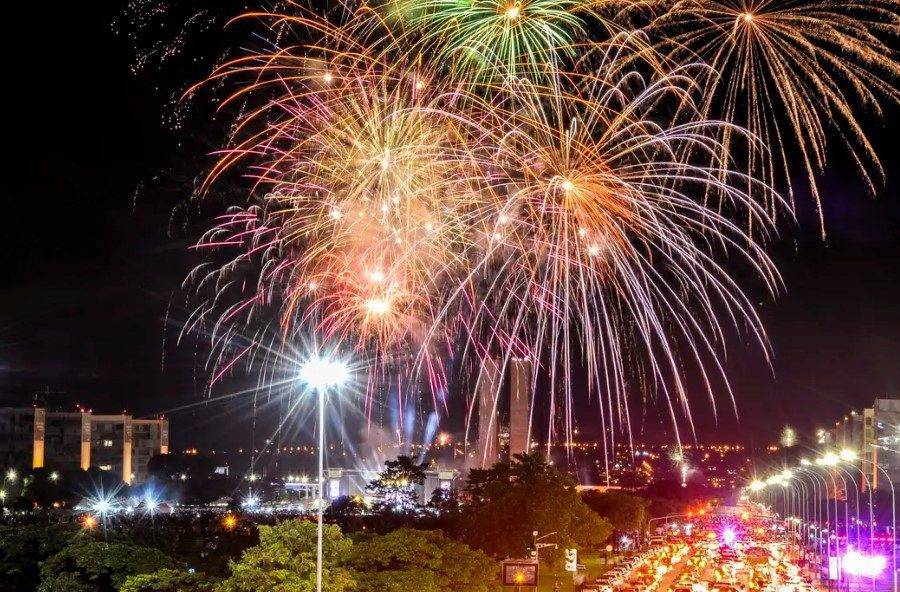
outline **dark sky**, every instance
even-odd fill
[[[202,219],[183,228],[173,210],[184,197],[177,184],[156,182],[161,171],[188,171],[178,137],[162,125],[170,90],[150,73],[133,75],[134,52],[126,39],[111,27],[123,9],[118,1],[58,4],[51,15],[22,14],[10,16],[40,38],[7,49],[6,96],[13,101],[6,111],[7,173],[3,217],[2,280],[0,284],[0,397],[11,400],[48,388],[57,402],[81,402],[97,409],[154,413],[201,398],[204,371],[190,344],[175,348],[165,324],[169,303],[193,260],[186,247],[202,228]],[[776,354],[772,372],[766,367],[758,350],[733,342],[728,363],[741,415],[740,424],[726,412],[716,428],[706,413],[698,413],[700,425],[708,439],[770,440],[787,423],[808,429],[884,394],[900,395],[900,209],[896,141],[896,109],[889,112],[889,126],[871,125],[889,178],[876,199],[868,196],[852,169],[839,160],[822,184],[829,236],[821,241],[808,202],[800,196],[799,228],[786,224],[773,253],[786,281],[785,293],[760,307]],[[196,418],[179,415],[173,420],[176,436],[188,441]],[[240,432],[222,417],[220,424],[204,416],[215,432]],[[582,424],[590,425],[594,412],[586,407]],[[658,428],[650,418],[643,431],[649,435]],[[176,306],[172,323],[184,317]]]

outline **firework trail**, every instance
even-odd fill
[[[599,398],[603,429],[629,423],[629,402],[637,395],[661,399],[675,424],[692,418],[690,384],[697,383],[716,410],[716,391],[731,393],[721,360],[731,327],[747,331],[768,355],[764,327],[729,269],[749,270],[770,294],[781,282],[763,247],[779,213],[791,211],[772,186],[790,178],[786,146],[794,142],[816,199],[815,176],[825,164],[826,121],[834,121],[871,185],[864,163],[879,163],[850,105],[858,100],[878,110],[882,99],[897,100],[889,81],[898,70],[885,38],[897,34],[894,0],[847,4],[801,1],[683,1],[668,5],[632,2],[395,0],[375,5],[339,5],[321,15],[292,3],[286,13],[248,13],[272,28],[271,45],[223,64],[202,84],[231,89],[221,108],[239,104],[230,138],[208,176],[205,187],[241,176],[250,181],[249,204],[228,210],[195,246],[209,256],[185,281],[199,302],[184,329],[209,335],[213,346],[212,371],[216,380],[242,364],[271,368],[297,357],[296,345],[309,338],[350,348],[368,366],[365,412],[370,415],[386,382],[413,383],[425,376],[434,409],[445,413],[450,371],[526,357],[550,375],[548,441],[574,433],[574,368],[586,366],[589,392]],[[652,17],[650,27],[629,32],[618,17],[636,9]],[[261,383],[275,383],[274,370],[261,370]],[[401,388],[391,406],[404,416]]]
[[[659,36],[658,48],[677,64],[697,60],[709,66],[696,80],[702,92],[700,111],[703,117],[719,118],[743,126],[760,139],[768,152],[749,151],[727,128],[722,135],[723,153],[746,152],[749,171],[760,174],[770,185],[784,185],[793,196],[792,170],[796,166],[804,176],[817,206],[823,237],[826,230],[817,180],[827,161],[827,138],[836,136],[845,146],[859,170],[869,191],[874,194],[873,174],[880,177],[884,171],[859,119],[864,114],[882,116],[884,104],[895,105],[900,96],[893,84],[900,72],[894,48],[900,28],[900,4],[896,0],[848,1],[807,0],[681,0],[655,20],[650,30]]]

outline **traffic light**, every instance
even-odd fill
[[[577,549],[565,549],[565,570],[571,572],[576,572],[577,570],[578,559],[577,554]]]

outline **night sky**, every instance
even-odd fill
[[[48,399],[62,406],[79,401],[98,410],[153,414],[202,399],[204,383],[203,352],[190,340],[179,347],[172,343],[185,313],[176,297],[180,282],[196,260],[188,249],[217,207],[215,203],[186,216],[180,209],[192,176],[202,173],[203,153],[187,158],[183,137],[163,125],[174,86],[161,82],[153,72],[133,74],[134,47],[112,27],[123,11],[119,2],[59,3],[50,15],[23,13],[8,18],[35,33],[35,40],[6,50],[6,95],[7,181],[4,193],[2,270],[0,289],[0,402],[27,402],[36,391],[49,389]],[[775,301],[757,298],[776,355],[771,372],[758,349],[745,346],[736,338],[731,344],[728,363],[740,414],[738,423],[722,398],[718,429],[698,401],[698,423],[706,441],[739,439],[758,444],[774,440],[785,423],[809,430],[885,394],[900,395],[900,180],[896,144],[896,108],[888,111],[888,124],[874,122],[869,126],[889,177],[876,198],[867,195],[854,170],[838,157],[822,184],[829,235],[822,241],[808,199],[799,194],[798,226],[786,222],[773,252],[787,288]],[[242,437],[243,423],[234,423],[235,412],[214,416],[201,410],[172,416],[177,443],[215,444]],[[660,420],[651,410],[637,427],[648,439],[659,435]],[[597,408],[585,405],[579,422],[586,431],[592,427]],[[203,72],[181,67],[172,76],[186,82]],[[207,437],[196,436],[201,417]]]

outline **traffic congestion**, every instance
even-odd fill
[[[736,507],[717,508],[672,520],[661,526],[644,551],[614,567],[595,580],[582,585],[582,592],[731,592],[750,590],[765,592],[813,592],[818,589],[811,574],[804,571],[799,557],[788,541],[780,521],[759,506],[748,504]]]

